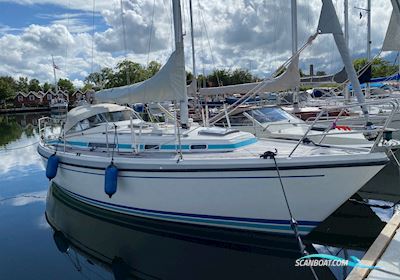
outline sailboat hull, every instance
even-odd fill
[[[247,168],[237,168],[244,163],[237,161],[210,160],[206,165],[200,166],[189,160],[180,162],[158,161],[158,168],[146,166],[140,158],[136,164],[134,159],[130,159],[129,163],[115,162],[116,166],[120,166],[118,177],[117,191],[111,198],[104,192],[105,168],[109,163],[109,158],[89,160],[86,156],[83,166],[80,156],[59,152],[60,162],[57,175],[53,180],[66,194],[85,203],[111,211],[152,219],[176,222],[272,233],[291,234],[290,217],[278,176],[272,160],[256,160],[252,163],[247,161]],[[344,163],[338,164],[334,160],[323,164],[301,162],[296,159],[289,159],[290,164],[278,161],[281,166],[280,171],[290,207],[295,219],[299,222],[299,230],[302,235],[306,235],[376,174],[387,162],[377,155],[374,161],[369,160]],[[45,147],[39,146],[39,151],[45,163],[51,153]]]

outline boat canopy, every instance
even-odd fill
[[[187,98],[187,93],[181,89],[186,89],[186,84],[184,56],[183,50],[178,49],[173,52],[166,63],[154,76],[147,80],[130,85],[102,90],[96,92],[95,97],[96,102],[114,102],[122,104],[146,103],[169,101],[185,101]]]
[[[264,82],[249,83],[234,85],[217,87],[205,88],[199,88],[199,94],[203,96],[227,95],[238,94],[245,94],[252,90],[261,83],[262,85],[261,92],[277,92],[284,91],[296,88],[300,85],[300,74],[298,69],[299,57],[297,54],[293,58],[284,73],[277,77],[263,81]]]
[[[91,105],[87,104],[82,106],[77,107],[68,112],[67,115],[66,122],[63,129],[67,132],[76,125],[80,122],[85,120],[91,117],[101,114],[117,112],[126,111],[133,111],[132,109],[127,107],[114,104],[101,104]]]

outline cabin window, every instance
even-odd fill
[[[52,95],[51,94],[47,94],[47,100],[52,100]]]
[[[257,120],[258,122],[263,123],[275,122],[287,120],[295,123],[300,121],[297,118],[291,115],[285,111],[279,108],[275,107],[264,107],[266,108],[254,109],[249,111],[248,114]]]
[[[145,149],[148,150],[146,149],[151,149],[158,150],[159,149],[159,145],[145,145]]]
[[[19,95],[18,97],[18,101],[22,102],[23,100],[23,96]]]
[[[109,122],[115,122],[127,120],[130,120],[131,115],[131,111],[126,110],[124,111],[120,111],[104,113],[101,115]],[[136,118],[132,116],[134,120]]]
[[[33,95],[29,95],[29,100],[31,101],[35,100],[35,96]]]
[[[192,145],[191,144],[190,149],[195,150],[207,149],[207,145],[197,144],[199,145]]]

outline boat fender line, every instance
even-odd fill
[[[110,198],[115,194],[117,190],[118,172],[118,168],[114,165],[113,160],[110,165],[106,168],[105,173],[105,177],[104,190],[105,192],[109,197]]]
[[[46,172],[46,176],[49,180],[49,181],[56,177],[59,163],[59,158],[55,153],[49,157],[47,161]]]
[[[118,144],[117,127],[114,123],[114,144],[112,150],[111,162],[109,166],[107,167],[105,171],[104,192],[108,195],[110,199],[115,194],[117,190],[118,174],[118,169],[114,164],[114,156],[115,148]]]
[[[260,155],[260,158],[267,159],[273,159],[279,180],[285,200],[286,205],[290,216],[290,221],[291,227],[293,231],[297,242],[299,247],[300,253],[304,256],[305,256],[309,255],[299,233],[298,228],[298,223],[296,219],[295,219],[290,207],[287,196],[280,173],[278,165],[276,160],[276,156],[278,153],[277,149],[275,149],[275,152],[271,151],[267,151]],[[311,271],[314,277],[314,279],[319,280],[319,279],[313,267],[311,265],[310,267]]]

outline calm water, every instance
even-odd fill
[[[79,203],[66,197],[54,186],[50,186],[36,150],[37,135],[37,119],[43,115],[26,115],[0,116],[0,279],[126,279],[130,278],[149,279],[313,279],[310,269],[293,267],[296,260],[299,256],[294,238],[282,238],[252,234],[241,234],[229,231],[206,229],[155,222],[102,211]],[[325,253],[347,258],[352,255],[361,258],[393,213],[393,209],[385,210],[352,202],[347,202],[305,240],[309,253]],[[371,204],[390,205],[400,198],[399,169],[390,164],[356,195],[355,199],[368,199]],[[324,268],[316,270],[320,279],[344,279],[351,268]],[[47,219],[45,213],[47,207]]]

